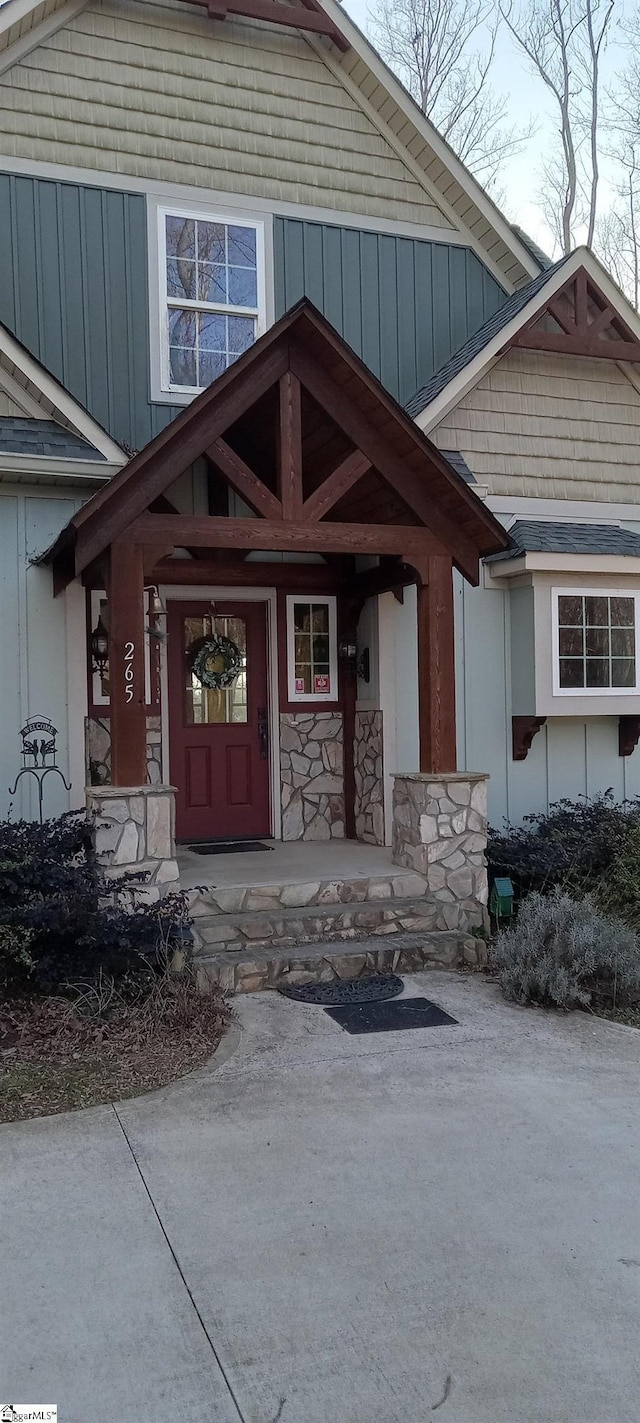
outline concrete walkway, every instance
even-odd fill
[[[511,1007],[484,981],[432,974],[410,981],[458,1017],[461,1026],[351,1038],[322,1013],[267,994],[239,1000],[240,1044],[228,1059],[143,1100],[0,1129],[2,1266],[1,1396],[58,1403],[60,1423],[335,1423],[590,1423],[637,1423],[639,1414],[640,1210],[638,1195],[640,1034],[577,1015],[564,1018]]]

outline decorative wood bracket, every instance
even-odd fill
[[[624,757],[631,755],[640,738],[640,716],[624,715],[619,717],[618,742],[619,756]]]
[[[534,738],[536,734],[546,722],[546,717],[524,716],[512,716],[512,753],[514,761],[521,761],[525,760]]]
[[[630,327],[610,305],[601,290],[584,269],[580,268],[513,339],[512,346],[579,356],[594,357],[640,363],[640,342]],[[549,329],[548,317],[552,317],[556,330]]]

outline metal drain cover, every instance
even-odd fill
[[[278,985],[278,991],[285,996],[297,1001],[326,1005],[347,1005],[391,999],[401,993],[404,986],[403,981],[398,975],[391,973],[377,973],[356,979],[339,979],[332,982],[321,982],[296,985],[292,984]]]

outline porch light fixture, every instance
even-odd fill
[[[152,596],[149,599],[149,616],[155,620],[150,622],[145,629],[149,637],[154,638],[158,641],[165,641],[167,637],[167,632],[159,626],[157,620],[161,618],[166,618],[167,614],[166,608],[160,596],[156,585],[150,585],[145,587],[144,592]]]
[[[90,651],[92,670],[102,678],[108,666],[109,654],[108,632],[99,613],[96,625],[90,636]]]
[[[357,647],[355,643],[344,640],[339,643],[339,656],[341,661],[355,661],[357,654]]]

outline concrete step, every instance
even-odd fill
[[[304,908],[274,906],[260,913],[242,910],[232,914],[199,915],[193,920],[194,948],[197,955],[219,952],[239,952],[257,949],[285,949],[301,944],[319,942],[325,939],[346,940],[367,935],[391,935],[403,931],[448,931],[461,929],[460,918],[464,912],[457,904],[446,904],[423,897],[387,899],[376,901],[357,901],[347,905],[343,903],[312,904]]]
[[[395,899],[405,900],[419,898],[427,892],[427,880],[418,873],[389,865],[389,873],[370,876],[349,876],[342,879],[319,878],[315,880],[300,881],[284,879],[266,885],[201,885],[188,890],[190,911],[194,918],[250,912],[259,913],[291,909],[306,909],[312,906],[343,905],[358,903],[373,903]]]
[[[198,975],[202,988],[216,982],[229,994],[275,989],[281,983],[325,982],[343,978],[355,978],[377,971],[394,971],[405,974],[432,968],[453,970],[466,966],[476,966],[483,961],[483,942],[463,932],[399,932],[389,940],[366,936],[349,943],[335,940],[278,950],[271,947],[245,949],[240,952],[213,952],[198,958]]]

